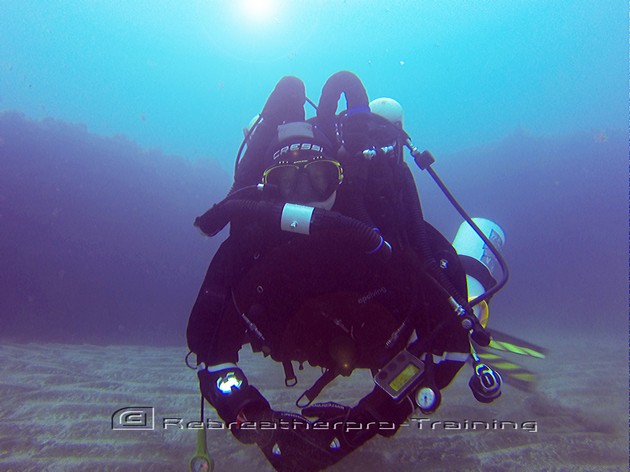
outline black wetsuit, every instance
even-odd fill
[[[426,336],[453,313],[444,296],[423,274],[420,261],[409,240],[408,232],[400,229],[400,221],[405,215],[396,216],[391,204],[397,196],[395,192],[372,203],[380,205],[380,211],[373,211],[384,237],[393,247],[392,259],[386,263],[375,260],[348,245],[343,234],[326,233],[315,236],[284,234],[277,229],[250,222],[234,222],[230,237],[219,248],[209,268],[190,317],[187,335],[189,347],[206,366],[237,361],[239,348],[246,343],[279,361],[295,360],[347,372],[353,368],[380,368],[406,345],[414,329],[419,337]],[[375,225],[360,196],[364,180],[357,178],[344,181],[333,209]],[[447,259],[447,275],[461,292],[465,294],[465,275],[452,246],[435,230],[427,224],[430,246],[437,259]],[[433,344],[432,352],[438,357],[446,352],[467,353],[469,348],[467,332],[459,329],[442,333]],[[441,389],[453,379],[462,361],[439,363],[436,370],[436,385]]]

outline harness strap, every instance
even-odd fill
[[[326,386],[332,382],[339,374],[336,369],[330,369],[325,371],[321,377],[307,390],[300,396],[296,402],[296,406],[301,409],[305,408],[311,405],[312,403]],[[308,400],[304,403],[303,399]]]
[[[297,378],[294,371],[292,364],[290,360],[283,360],[282,365],[284,370],[285,380],[285,387],[291,387],[295,386],[298,382]]]

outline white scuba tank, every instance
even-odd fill
[[[453,246],[458,254],[463,256],[467,256],[477,261],[496,279],[496,274],[500,268],[496,257],[484,242],[468,223],[464,222],[460,227],[453,242]],[[481,218],[472,218],[479,228],[490,240],[499,251],[505,245],[505,234],[502,228],[497,224],[490,220]],[[471,300],[483,294],[489,287],[484,287],[483,283],[472,275],[467,274],[468,299]],[[474,307],[473,310],[483,326],[486,327],[488,316],[488,304],[484,301]]]
[[[403,128],[404,111],[400,103],[393,99],[389,98],[383,97],[371,101],[369,105],[371,112],[381,116],[401,128]]]

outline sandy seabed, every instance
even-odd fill
[[[104,346],[48,344],[4,344],[0,349],[0,471],[185,471],[196,447],[196,431],[176,426],[164,427],[165,418],[182,419],[181,425],[198,420],[200,400],[195,372],[184,367],[185,349],[133,346]],[[412,421],[392,438],[376,438],[328,470],[338,471],[577,471],[628,471],[628,343],[619,335],[617,342],[608,337],[595,340],[546,333],[535,341],[551,349],[546,360],[513,358],[537,373],[539,379],[536,391],[527,393],[506,385],[502,397],[489,406],[475,401],[467,385],[471,371],[466,365],[451,386],[443,391],[442,407],[427,420]],[[307,367],[303,372],[296,369],[300,383],[292,389],[284,387],[283,367],[248,351],[243,348],[240,365],[251,380],[266,396],[276,410],[297,411],[293,402],[319,376],[319,370]],[[208,441],[216,472],[248,470],[273,471],[257,447],[241,445],[227,430],[208,430]],[[357,372],[350,378],[341,378],[326,389],[317,401],[333,400],[352,405],[373,387],[368,372]],[[112,430],[112,415],[122,407],[153,407],[155,422],[154,430]],[[473,422],[490,425],[489,429],[472,429]],[[213,409],[206,408],[207,417],[218,419]],[[494,427],[499,421],[518,426]],[[428,418],[418,412],[415,418]]]

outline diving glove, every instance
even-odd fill
[[[264,431],[257,427],[258,423],[271,421],[273,412],[268,402],[258,390],[249,384],[244,374],[238,367],[220,369],[213,372],[212,367],[198,369],[198,376],[202,395],[214,408],[236,438],[240,441],[247,444],[256,443],[265,443],[268,439]]]

